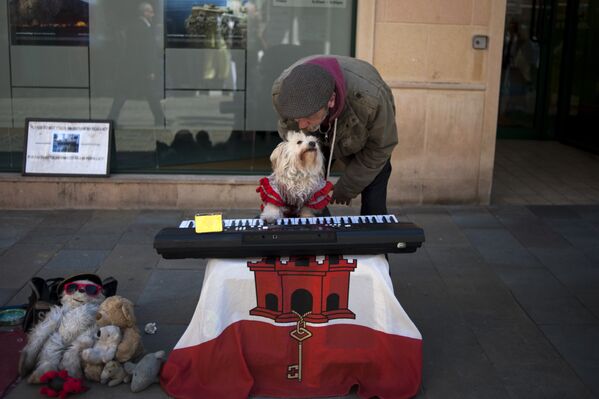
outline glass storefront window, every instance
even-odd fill
[[[355,18],[355,0],[231,0],[209,1],[187,0],[125,1],[97,0],[93,2],[81,0],[10,0],[0,3],[0,158],[0,171],[20,171],[25,118],[111,119],[115,121],[116,155],[112,162],[112,172],[185,173],[261,173],[270,169],[269,154],[279,141],[270,93],[272,83],[282,70],[301,57],[313,54],[352,55]]]

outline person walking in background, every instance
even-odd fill
[[[361,194],[361,214],[387,214],[386,200],[388,183],[392,168],[390,160],[392,152],[398,141],[393,94],[376,69],[367,62],[346,56],[318,56],[304,58],[287,68],[275,81],[272,88],[273,104],[279,116],[278,132],[285,141],[288,130],[301,130],[319,137],[329,160],[327,179],[332,157],[345,163],[345,171],[333,188],[333,203],[349,205],[352,199]]]
[[[157,74],[159,63],[161,59],[160,50],[154,33],[153,20],[155,15],[153,6],[147,2],[141,2],[137,9],[138,15],[125,30],[121,38],[122,44],[122,56],[120,57],[122,64],[118,71],[116,93],[108,117],[117,122],[122,108],[127,99],[143,98],[147,101],[154,119],[154,126],[164,126],[164,116],[160,102],[160,87]]]

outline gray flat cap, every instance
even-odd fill
[[[314,114],[325,106],[332,95],[335,85],[333,76],[321,66],[314,64],[302,64],[293,68],[289,74],[282,82],[279,95],[275,103],[276,110],[283,118],[290,119],[295,119],[307,117]]]

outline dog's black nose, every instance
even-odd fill
[[[312,141],[310,141],[309,144],[310,147],[316,147],[316,142]]]

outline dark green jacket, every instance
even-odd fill
[[[338,118],[334,152],[334,158],[342,161],[346,166],[345,171],[333,189],[340,197],[355,198],[365,187],[371,183],[386,163],[398,141],[393,94],[374,67],[365,61],[343,56],[325,56],[337,58],[345,80],[346,96],[344,108]],[[282,80],[286,77],[294,66],[301,64],[312,58],[321,56],[312,56],[298,61],[283,72],[279,78],[274,82],[272,90],[273,102],[276,103]],[[284,140],[288,130],[300,130],[295,121],[280,119],[278,125],[279,134]],[[327,139],[332,140],[332,130]]]

